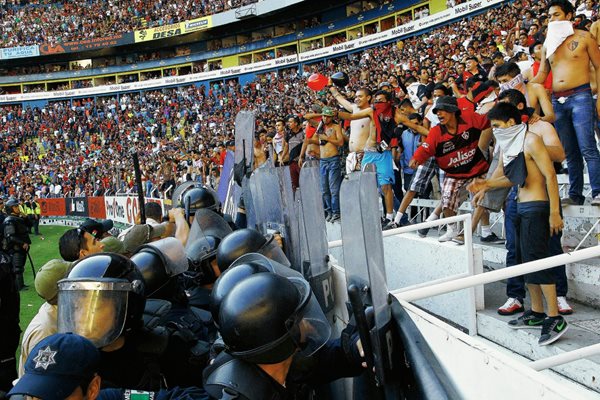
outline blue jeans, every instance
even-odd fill
[[[340,206],[339,195],[342,178],[341,171],[340,156],[333,156],[335,157],[323,158],[320,159],[321,188],[323,199],[324,207],[327,214],[340,214]]]
[[[515,227],[515,223],[517,216],[517,188],[513,187],[507,196],[504,213],[505,231],[506,241],[505,245],[507,250],[506,263],[507,267],[517,265],[517,248]],[[516,298],[522,301],[526,295],[524,278],[522,275],[508,279],[506,293],[508,297]],[[555,274],[556,288],[558,296],[566,296],[568,290],[568,286],[565,267],[563,264],[550,270]],[[549,238],[549,250],[551,256],[563,254],[561,243],[562,232]]]
[[[568,195],[575,200],[581,202],[585,199],[582,194],[584,181],[583,174],[583,158],[586,162],[593,196],[600,194],[600,154],[597,147],[594,133],[595,115],[595,103],[589,90],[585,90],[567,97],[562,105],[553,95],[552,102],[556,117],[555,126],[566,153],[570,186]]]

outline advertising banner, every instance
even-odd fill
[[[44,216],[66,216],[66,205],[65,198],[43,198],[38,200],[39,205],[40,203],[41,215]]]
[[[76,41],[72,41],[54,44],[49,44],[45,43],[39,46],[39,54],[44,55],[78,52],[92,50],[96,50],[108,47],[114,47],[133,43],[134,36],[132,32],[125,33],[119,33],[104,37],[97,37]]]
[[[208,29],[212,27],[212,18],[208,16],[191,20],[173,24],[166,25],[135,31],[134,36],[135,43],[155,40],[162,39]]]
[[[89,216],[88,206],[88,202],[86,197],[71,197],[66,199],[66,215],[70,216],[87,217]]]
[[[4,60],[20,58],[34,57],[39,56],[39,45],[32,45],[30,46],[21,46],[17,47],[5,48],[0,49],[0,59]]]
[[[139,205],[137,197],[111,196],[105,196],[104,200],[106,219],[110,219],[114,221],[133,225],[139,212]],[[161,205],[161,208],[164,209],[161,199],[156,199],[146,198],[145,201],[150,202],[155,202]]]
[[[88,197],[88,205],[89,217],[95,219],[106,219],[106,212],[104,200],[104,197]]]

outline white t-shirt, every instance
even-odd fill
[[[24,332],[22,341],[18,372],[18,376],[20,377],[24,375],[24,366],[28,356],[33,349],[41,340],[58,332],[57,323],[57,305],[52,305],[46,302],[44,302]]]

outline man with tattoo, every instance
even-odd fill
[[[322,111],[323,123],[309,141],[311,143],[320,145],[320,160],[321,188],[325,210],[328,214],[327,221],[332,223],[340,220],[340,209],[339,194],[342,180],[339,150],[344,141],[340,125],[334,122],[334,110],[329,107],[323,107]]]
[[[562,201],[562,205],[580,205],[584,203],[583,188],[583,158],[587,162],[589,178],[592,189],[592,205],[600,205],[600,154],[597,147],[594,132],[594,120],[596,113],[600,111],[600,98],[596,101],[595,108],[590,85],[591,78],[589,64],[594,66],[596,73],[596,82],[600,77],[600,49],[590,33],[582,30],[574,30],[570,21],[574,13],[573,5],[567,0],[553,0],[548,6],[549,20],[548,35],[543,47],[541,64],[538,73],[531,82],[543,84],[551,69],[553,76],[553,97],[552,101],[556,117],[555,125],[566,153],[570,186],[569,197]]]

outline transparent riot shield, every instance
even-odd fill
[[[331,267],[329,263],[328,246],[323,203],[321,191],[319,165],[317,161],[308,161],[303,166],[300,172],[300,187],[295,194],[299,202],[299,224],[302,259],[302,273],[309,282],[321,306],[326,313],[332,310],[335,303],[331,273]]]
[[[246,111],[240,111],[237,115],[235,121],[235,166],[243,162],[245,166],[246,171],[251,171],[253,166],[253,146],[255,127],[255,116],[254,112]]]
[[[262,167],[255,170],[249,180],[249,186],[251,193],[255,222],[254,226],[248,224],[248,227],[254,228],[264,234],[280,233],[284,240],[284,251],[293,267],[297,270],[301,270],[301,258],[298,221],[298,206],[294,199],[294,193],[292,188],[289,167]]]
[[[200,209],[195,213],[195,217],[189,232],[188,239],[186,246],[186,250],[196,242],[199,241],[204,241],[208,243],[206,237],[208,236],[212,236],[218,239],[223,239],[228,234],[232,232],[232,229],[222,216],[211,210],[205,209]]]
[[[385,384],[392,367],[392,354],[391,307],[388,301],[389,295],[386,282],[383,247],[383,241],[380,218],[376,173],[371,171],[365,171],[359,173],[351,174],[342,184],[340,193],[341,205],[341,217],[344,263],[348,288],[354,284],[358,289],[362,302],[366,306],[372,306],[374,310],[375,327],[371,331],[370,337],[373,356],[379,382]]]

